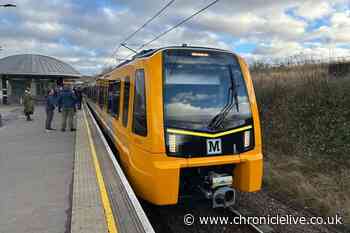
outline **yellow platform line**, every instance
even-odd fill
[[[99,187],[102,203],[104,209],[106,222],[107,223],[108,231],[110,233],[118,233],[118,232],[110,203],[110,201],[107,193],[106,188],[101,171],[99,163],[97,158],[96,149],[93,143],[92,136],[90,129],[89,124],[87,120],[85,109],[83,107],[84,118],[87,129],[88,136],[91,152],[91,154],[93,161],[95,169],[97,181]]]

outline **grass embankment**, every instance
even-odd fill
[[[265,170],[264,183],[273,194],[297,206],[308,208],[314,213],[324,216],[333,216],[338,213],[343,217],[346,223],[350,223],[350,78],[335,79],[331,80],[324,68],[318,67],[303,70],[302,67],[287,70],[253,73],[258,102],[260,107],[263,135],[265,162]]]

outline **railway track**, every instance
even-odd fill
[[[253,232],[262,233],[271,233],[273,232],[272,228],[266,229],[262,229],[262,227],[259,227],[259,226],[252,223],[248,223],[247,225],[253,230],[255,231]],[[229,211],[232,212],[235,216],[240,217],[246,217],[242,214],[237,210],[231,207],[230,206]],[[267,228],[266,226],[263,228]]]
[[[206,203],[194,203],[191,205],[184,205],[160,207],[154,206],[147,203],[142,203],[146,213],[156,232],[184,233],[197,232],[204,232],[237,233],[270,233],[274,231],[265,226],[258,226],[254,224],[234,224],[230,222],[223,223],[219,221],[214,223],[209,221],[204,223],[203,218],[212,217],[215,219],[219,218],[232,220],[233,217],[246,217],[236,209],[213,209]],[[191,220],[186,219],[190,216]]]

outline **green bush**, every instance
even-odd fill
[[[286,72],[281,71],[270,73],[266,71],[262,74],[253,74],[257,99],[259,107],[263,138],[263,148],[265,160],[264,184],[269,190],[271,194],[303,208],[310,208],[313,212],[327,216],[338,214],[342,215],[348,224],[350,220],[350,79],[329,79],[322,70],[312,70],[311,72],[290,70]]]
[[[321,156],[325,159],[347,162],[350,149],[350,80],[345,79],[337,80],[327,80],[323,79],[319,80],[309,78],[304,83],[297,85],[290,85],[282,84],[278,81],[271,81],[271,85],[260,88],[256,84],[257,94],[257,99],[259,104],[263,131],[263,136],[267,150],[281,152],[286,155],[296,155],[300,154],[311,157],[317,156]]]

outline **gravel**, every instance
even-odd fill
[[[318,216],[314,214],[311,214],[308,210],[304,210],[294,206],[288,206],[282,201],[278,200],[270,195],[266,189],[263,189],[262,191],[255,193],[240,193],[239,203],[238,210],[245,212],[248,212],[250,216],[284,216],[289,215],[297,217],[297,216],[301,217],[302,216],[307,217]],[[310,225],[293,224],[289,225],[269,225],[275,232],[288,233],[333,233],[338,232],[347,233],[350,231],[345,229],[345,225],[338,225],[337,228],[333,225]]]
[[[184,204],[180,204],[175,206],[167,206],[159,207],[144,203],[142,204],[149,219],[156,232],[181,233],[193,233],[191,232],[201,233],[254,233],[251,229],[244,225],[224,224],[199,224],[199,217],[211,216],[216,217],[231,217],[234,215],[227,210],[221,209],[213,209],[210,202],[206,201],[193,201],[193,202]],[[191,225],[186,225],[184,222],[184,217],[186,214],[190,214],[194,216],[194,223]]]

